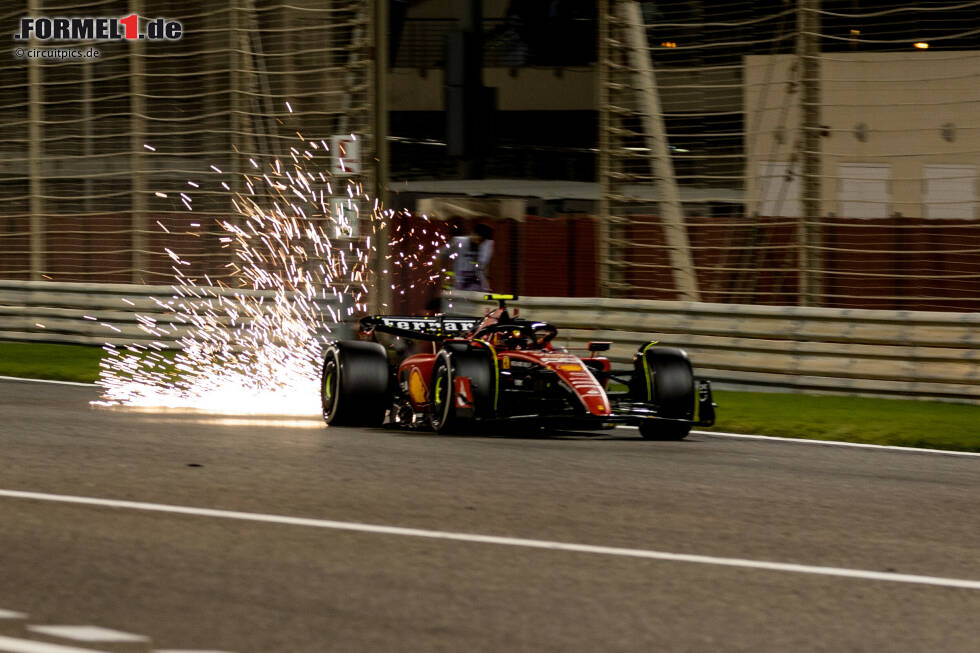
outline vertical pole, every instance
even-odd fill
[[[801,115],[802,212],[797,231],[799,248],[799,303],[803,306],[819,306],[821,291],[819,284],[819,222],[821,218],[821,109],[819,31],[820,26],[819,9],[819,0],[798,0],[797,23],[798,27],[797,50],[801,82]]]
[[[262,105],[257,99],[258,93],[257,73],[252,61],[254,56],[251,32],[258,29],[254,15],[254,0],[238,0],[239,11],[236,18],[239,29],[236,42],[240,51],[236,59],[242,69],[239,78],[242,92],[238,97],[242,129],[246,132],[239,141],[240,147],[244,146],[247,153],[256,153],[273,154],[262,131],[263,120],[252,116],[259,116],[262,112]],[[250,168],[243,166],[246,171]]]
[[[37,57],[27,58],[28,86],[29,97],[28,106],[30,195],[30,278],[35,281],[41,280],[46,263],[45,220],[44,213],[42,168],[43,146],[41,128],[43,95],[41,61]],[[29,0],[28,13],[32,16],[40,15],[40,0]],[[38,40],[32,36],[29,45],[31,49],[38,48]]]
[[[388,208],[387,192],[389,171],[388,115],[388,68],[389,64],[388,43],[388,1],[375,3],[374,22],[374,91],[375,197],[383,210]],[[383,218],[375,235],[374,273],[375,283],[373,302],[376,313],[382,313],[390,309],[391,295],[390,270],[387,266],[389,253],[390,219]]]
[[[140,283],[146,270],[147,230],[147,206],[145,172],[144,144],[146,106],[144,68],[144,53],[143,40],[137,39],[126,43],[131,49],[129,58],[130,66],[130,135],[131,183],[132,283]],[[142,11],[142,0],[130,0],[130,14],[140,15]]]
[[[229,72],[228,87],[229,91],[228,98],[230,135],[227,143],[230,160],[229,170],[231,174],[230,185],[232,197],[237,198],[246,191],[243,175],[247,169],[243,162],[254,151],[245,135],[246,114],[244,97],[248,97],[245,92],[247,84],[245,59],[248,48],[244,39],[243,0],[230,0],[228,22],[228,62]],[[232,259],[218,256],[213,265],[212,274],[216,273],[219,268],[226,274],[226,269],[222,267]],[[240,225],[244,219],[239,215],[233,215],[231,219]],[[237,253],[228,255],[234,257]]]
[[[487,132],[489,125],[486,121],[489,110],[484,93],[483,62],[483,0],[465,0],[463,6],[460,27],[464,34],[464,46],[463,112],[464,136],[467,152],[464,157],[461,177],[471,179],[484,179],[486,170],[485,159],[487,152]]]
[[[297,92],[294,56],[296,33],[294,29],[297,22],[299,11],[286,7],[282,8],[281,13],[283,20],[283,30],[279,35],[280,42],[279,47],[279,53],[285,55],[277,58],[282,62],[282,75],[276,76],[282,83],[279,90],[287,100],[294,100]],[[281,112],[283,108],[281,100],[275,108],[275,113]]]
[[[699,291],[677,185],[669,153],[658,92],[639,3],[633,0],[621,4],[622,16],[627,24],[627,35],[631,62],[642,103],[642,118],[654,173],[659,181],[659,204],[676,287],[680,299],[688,301],[699,301]]]
[[[82,69],[82,87],[83,149],[84,161],[83,166],[87,167],[92,165],[92,157],[94,153],[93,128],[94,122],[92,98],[92,69],[93,63],[88,58],[81,63]],[[92,221],[94,210],[93,200],[94,190],[94,179],[89,175],[85,175],[83,183],[83,209],[86,215],[85,221]],[[84,240],[83,251],[90,251],[92,244],[92,232],[86,231],[83,236]],[[86,257],[85,271],[91,271],[92,266],[90,257]]]
[[[230,136],[229,141],[229,148],[232,164],[233,179],[231,184],[233,193],[242,186],[237,172],[240,155],[235,154],[235,148],[241,141],[242,119],[241,96],[240,92],[242,85],[241,77],[242,73],[238,55],[239,41],[238,34],[240,27],[240,11],[239,0],[229,0],[228,29],[228,43],[229,91],[228,95]]]
[[[228,40],[229,92],[228,97],[230,114],[229,121],[231,134],[228,143],[230,160],[231,186],[233,195],[240,193],[245,188],[241,177],[244,167],[241,162],[251,152],[244,137],[245,111],[243,99],[244,95],[244,67],[242,63],[243,55],[241,51],[245,50],[240,34],[243,30],[242,11],[242,0],[229,0]]]
[[[599,187],[599,194],[596,254],[598,266],[598,289],[601,297],[612,297],[609,253],[610,228],[610,208],[609,195],[611,191],[610,184],[610,119],[609,106],[610,102],[609,77],[610,50],[609,46],[610,32],[609,20],[612,0],[600,0],[598,8],[598,76],[599,146],[597,168]]]

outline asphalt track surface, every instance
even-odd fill
[[[93,409],[94,388],[0,381],[0,608],[26,612],[49,623],[91,624],[149,635],[160,648],[210,649],[257,653],[350,651],[977,651],[980,630],[980,457],[724,438],[696,433],[683,442],[646,442],[625,429],[600,435],[446,437],[429,434],[325,427],[312,420],[245,419]],[[182,514],[157,505],[249,513],[243,517],[204,513]],[[751,567],[731,560],[804,565],[802,570]],[[117,506],[71,503],[76,496],[138,503]],[[553,543],[586,545],[570,551],[552,547]],[[669,554],[693,554],[705,558],[673,560]],[[473,534],[518,539],[481,541]],[[833,575],[840,569],[857,570],[855,577]],[[926,577],[921,583],[903,580],[905,574]],[[422,534],[382,528],[425,529]],[[16,492],[56,495],[31,498]]]

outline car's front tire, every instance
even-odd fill
[[[640,350],[635,374],[640,376],[641,383],[635,384],[636,392],[643,395],[636,398],[654,404],[660,417],[683,420],[693,420],[695,411],[695,383],[691,363],[685,351],[675,348],[646,346]],[[680,440],[687,436],[692,424],[651,419],[640,424],[640,433],[645,439],[658,440]]]
[[[431,386],[431,423],[434,430],[440,433],[451,433],[471,430],[474,426],[477,418],[490,418],[495,414],[494,395],[497,381],[492,353],[484,350],[472,350],[454,352],[444,351],[438,356],[434,365]],[[471,416],[463,417],[458,414],[455,384],[457,375],[468,378],[473,406],[468,406]]]
[[[343,426],[378,426],[382,424],[389,401],[389,391],[390,375],[386,352],[383,346],[376,343],[356,341],[339,341],[329,346],[325,352],[320,384],[321,402],[324,420],[330,425]]]
[[[457,418],[454,403],[453,385],[454,381],[451,366],[447,357],[440,357],[434,366],[432,380],[432,403],[431,421],[433,429],[437,432],[442,433],[452,432],[458,428],[459,419]]]

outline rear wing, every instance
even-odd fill
[[[477,318],[444,316],[430,317],[404,316],[367,316],[360,320],[361,331],[370,332],[375,331],[418,340],[437,341],[466,335],[473,331],[481,321]]]

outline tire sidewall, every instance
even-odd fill
[[[321,406],[324,419],[329,425],[348,426],[378,426],[382,424],[390,397],[391,382],[389,365],[385,351],[380,345],[358,341],[340,341],[329,345],[324,354],[324,362],[320,382]],[[331,382],[332,398],[327,400],[327,380]],[[328,379],[332,371],[333,377]]]
[[[637,365],[637,373],[642,374],[644,378],[638,389],[642,388],[643,395],[640,401],[649,401],[656,405],[660,416],[681,419],[692,419],[696,401],[693,370],[686,352],[681,349],[664,347],[648,348],[641,349],[642,365]]]
[[[321,406],[324,419],[328,424],[332,422],[340,409],[342,373],[340,359],[337,348],[333,346],[327,350],[325,355],[320,387],[321,395]],[[333,386],[332,390],[333,395],[329,411],[326,406],[327,398],[328,369],[331,369],[333,376],[332,382]]]
[[[439,432],[447,430],[452,427],[454,413],[453,370],[450,357],[441,353],[437,358],[433,371],[432,381],[433,405],[431,420],[434,429]],[[441,405],[437,405],[437,388],[440,388],[440,375],[444,376],[441,382],[446,384],[445,399]]]

